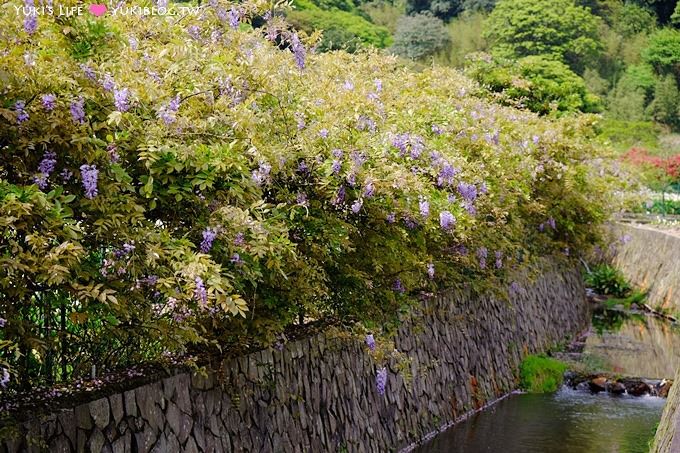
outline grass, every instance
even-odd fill
[[[548,393],[557,391],[562,384],[564,372],[568,369],[566,364],[558,360],[543,356],[537,355],[530,355],[525,358],[520,365],[520,384],[523,389],[531,393]]]
[[[620,305],[625,309],[630,309],[632,304],[642,305],[647,297],[647,293],[635,290],[631,295],[623,298],[610,298],[603,302],[607,309],[611,309],[616,307]]]

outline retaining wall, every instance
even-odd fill
[[[662,306],[680,314],[680,237],[661,230],[654,230],[649,227],[618,224],[613,227],[618,240],[617,249],[613,262],[636,287],[649,291],[648,298],[648,303],[653,306]]]
[[[311,452],[338,451],[361,452],[395,451],[406,447],[471,410],[516,388],[517,366],[526,354],[542,351],[587,327],[589,321],[581,276],[575,268],[546,264],[543,273],[533,281],[517,278],[521,289],[509,299],[447,292],[423,302],[422,309],[404,321],[396,337],[394,346],[408,358],[377,365],[362,341],[327,332],[287,344],[282,351],[271,349],[224,361],[219,369],[205,377],[183,373],[30,421],[21,437],[5,445],[7,451],[40,451],[40,447],[28,447],[28,440],[37,440],[50,452],[92,451],[117,452],[218,452],[245,451],[268,452]],[[386,395],[380,396],[375,387],[376,368],[388,366]]]

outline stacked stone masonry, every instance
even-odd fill
[[[421,310],[404,321],[395,339],[396,349],[406,354],[411,362],[375,363],[362,340],[324,334],[286,344],[282,351],[271,349],[224,361],[219,369],[204,375],[183,373],[27,422],[21,437],[4,445],[5,451],[96,452],[312,452],[337,451],[360,452],[399,451],[473,409],[516,388],[516,369],[524,355],[542,351],[587,327],[588,317],[583,285],[578,270],[546,263],[545,271],[533,280],[520,280],[520,290],[510,300],[488,296],[473,297],[459,292],[445,292],[424,302]],[[386,365],[389,371],[386,395],[378,395],[375,385],[376,368]],[[406,363],[407,372],[397,373],[397,367]]]

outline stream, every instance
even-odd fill
[[[421,453],[462,452],[542,453],[647,453],[666,399],[647,395],[639,397],[575,390],[565,386],[554,394],[522,394],[512,395],[443,432],[414,451]],[[644,316],[628,316],[623,313],[608,311],[594,315],[592,332],[587,339],[582,360],[590,368],[622,375],[654,379],[673,378],[675,368],[680,364],[680,329],[656,318]]]

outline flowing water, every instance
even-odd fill
[[[613,396],[605,393],[593,394],[564,387],[555,394],[529,394],[513,395],[447,430],[416,450],[420,453],[479,453],[646,453],[666,400],[654,397]],[[680,337],[678,328],[654,318],[641,316],[629,317],[617,312],[606,312],[593,318],[594,333],[588,337],[583,356],[585,361],[602,370],[629,376],[660,379],[673,377],[674,371],[680,364]]]
[[[645,453],[649,450],[648,443],[653,436],[655,428],[666,400],[656,397],[609,396],[605,394],[593,394],[564,388],[555,394],[531,394],[513,395],[448,430],[417,450],[421,453],[479,453],[483,452],[496,453]]]

